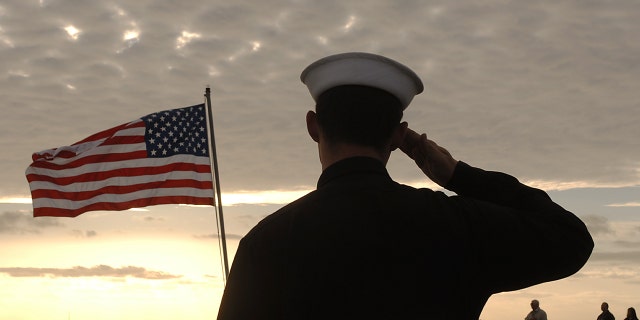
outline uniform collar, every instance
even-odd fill
[[[318,189],[334,180],[341,177],[358,173],[368,173],[379,174],[387,179],[391,180],[391,179],[383,163],[377,159],[369,157],[353,157],[341,160],[331,165],[322,172],[317,184]]]

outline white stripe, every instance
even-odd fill
[[[179,188],[160,188],[158,189],[142,190],[126,194],[105,194],[97,196],[91,199],[80,201],[75,201],[63,199],[38,198],[33,200],[33,207],[36,208],[48,207],[75,210],[98,202],[121,203],[144,198],[170,196],[187,196],[207,198],[213,198],[213,189]]]
[[[52,156],[55,159],[58,155],[60,153],[64,151],[72,152],[73,153],[80,154],[87,151],[92,149],[98,146],[106,140],[106,138],[97,140],[85,142],[83,143],[70,146],[66,146],[60,147],[55,149],[55,151]]]
[[[56,190],[62,192],[67,192],[71,193],[80,192],[93,191],[108,186],[126,186],[136,184],[149,183],[170,180],[187,179],[199,181],[212,181],[211,173],[198,173],[191,171],[175,171],[161,174],[127,177],[113,177],[105,180],[85,182],[78,182],[67,185],[60,185],[46,181],[34,181],[29,184],[31,191],[41,190]]]
[[[113,136],[144,136],[146,131],[146,127],[134,127],[130,128],[125,128],[120,130],[113,134]],[[137,121],[134,121],[128,125],[132,125],[136,123],[136,122],[140,122],[141,120]]]
[[[87,173],[98,172],[127,168],[139,168],[143,167],[150,168],[159,167],[175,163],[193,163],[199,165],[211,165],[209,157],[180,154],[164,158],[147,158],[121,161],[98,163],[91,163],[75,168],[59,170],[40,168],[29,166],[26,171],[26,175],[35,174],[49,176],[55,178],[72,177]]]

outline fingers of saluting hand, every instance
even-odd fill
[[[432,144],[436,144],[432,141],[428,140],[426,134],[419,135],[419,140],[414,146],[412,153],[412,158],[421,169],[425,170],[429,170],[429,155],[432,151],[434,149]]]
[[[457,162],[446,149],[440,146],[435,142],[428,139],[426,134],[419,135],[413,131],[409,131],[405,139],[405,143],[401,147],[402,151],[411,157],[422,171],[432,180],[441,186],[445,186],[451,178]]]
[[[409,128],[407,128],[407,131],[404,139],[402,144],[400,145],[400,149],[406,154],[413,159],[413,149],[417,147],[420,141],[421,137],[422,136]]]

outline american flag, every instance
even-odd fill
[[[95,134],[72,145],[42,151],[33,154],[33,163],[25,170],[31,191],[35,216],[75,217],[87,211],[104,210],[119,210],[163,204],[183,204],[214,205],[214,200],[205,105],[204,104],[158,112]]]

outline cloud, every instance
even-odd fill
[[[595,215],[589,215],[582,217],[583,222],[584,222],[592,235],[610,234],[614,234],[614,231],[611,226],[606,217]]]
[[[14,111],[0,119],[0,147],[7,151],[3,161],[8,176],[0,183],[0,193],[25,194],[24,169],[32,152],[75,142],[97,131],[158,110],[200,102],[204,85],[212,85],[221,178],[225,190],[293,190],[314,187],[320,169],[315,148],[304,130],[304,114],[314,103],[297,77],[305,66],[323,55],[347,51],[370,51],[391,56],[417,70],[427,87],[404,115],[414,129],[427,132],[461,159],[478,166],[513,173],[524,180],[555,181],[564,188],[573,184],[606,185],[632,185],[640,183],[639,115],[636,109],[640,49],[634,32],[640,27],[637,10],[627,2],[604,6],[574,1],[511,2],[489,1],[481,5],[471,2],[442,3],[375,1],[375,5],[334,1],[213,2],[202,10],[188,10],[199,5],[198,1],[186,0],[174,8],[161,1],[130,3],[123,7],[97,2],[54,1],[41,5],[11,1],[4,5],[0,33],[0,77],[0,84],[6,91],[2,104]],[[398,153],[388,164],[398,180],[415,180],[416,171]],[[39,19],[29,19],[36,11]]]
[[[92,238],[97,236],[97,232],[93,230],[88,230],[84,231],[80,230],[71,230],[70,233],[73,236],[79,238]]]
[[[147,270],[141,267],[129,266],[117,268],[105,265],[97,265],[97,266],[86,268],[88,267],[77,266],[70,268],[0,268],[0,273],[5,273],[12,277],[50,277],[54,278],[65,277],[106,277],[119,278],[130,277],[153,280],[161,280],[181,278],[183,275],[174,275],[164,272]]]
[[[165,222],[165,219],[161,217],[147,216],[146,216],[141,219],[145,222],[153,223],[154,222]]]
[[[618,241],[614,241],[614,244],[620,247],[625,248],[635,249],[636,248],[640,248],[640,241],[634,241],[620,240],[616,240]],[[640,230],[640,229],[636,228],[638,230]]]
[[[626,260],[624,264],[603,264],[601,263],[591,264],[587,267],[579,272],[575,277],[597,278],[610,279],[619,279],[624,280],[627,282],[632,282],[636,283],[640,282],[640,269],[637,265],[637,260],[634,260],[633,263],[628,263],[632,261]]]
[[[58,219],[51,217],[41,217],[35,218],[28,214],[12,211],[7,212],[0,213],[0,234],[4,233],[19,234],[36,234],[40,233],[42,229],[50,228],[65,227]]]
[[[640,202],[627,202],[625,203],[619,203],[609,204],[606,206],[613,207],[640,207]]]
[[[634,250],[636,251],[628,251],[606,252],[594,252],[590,258],[590,261],[599,262],[605,261],[608,262],[618,262],[631,263],[636,265],[640,263],[640,251]]]

